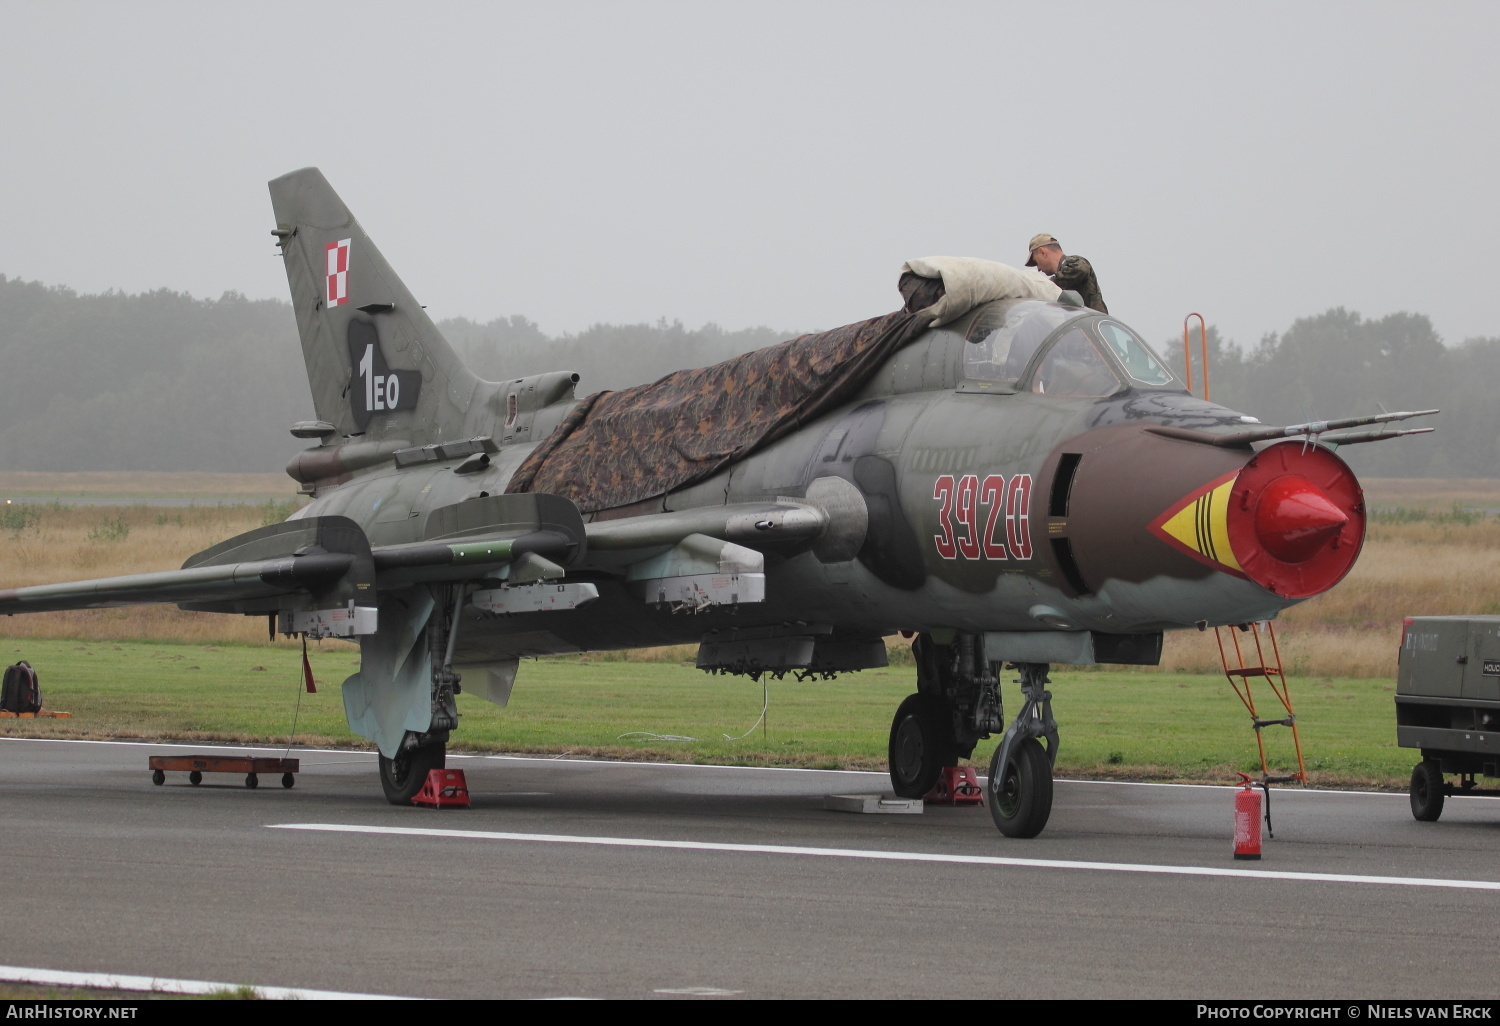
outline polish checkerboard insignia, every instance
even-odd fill
[[[348,275],[351,238],[328,243],[326,250],[327,305],[331,307],[345,304],[348,300]]]

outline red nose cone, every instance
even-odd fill
[[[1324,592],[1344,577],[1356,560],[1362,544],[1366,521],[1362,493],[1352,471],[1333,453],[1322,446],[1290,441],[1270,446],[1253,456],[1236,476],[1227,509],[1227,531],[1235,559],[1247,578],[1279,596],[1302,599]]]
[[[1267,551],[1283,562],[1295,564],[1305,563],[1338,535],[1348,521],[1348,516],[1315,485],[1301,476],[1288,475],[1276,479],[1263,491],[1255,513],[1255,533]]]

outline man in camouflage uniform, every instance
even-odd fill
[[[1034,236],[1029,242],[1029,256],[1025,266],[1035,267],[1048,276],[1060,289],[1074,291],[1080,294],[1086,306],[1102,313],[1108,313],[1094,270],[1088,260],[1080,256],[1064,254],[1059,242],[1051,234],[1041,233]]]

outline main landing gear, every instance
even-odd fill
[[[943,769],[972,754],[977,742],[1003,730],[1004,716],[994,665],[985,660],[982,636],[958,634],[950,644],[939,644],[925,633],[912,646],[917,665],[918,691],[901,702],[892,724],[888,749],[891,784],[898,797],[921,798],[932,789]],[[1008,837],[1034,837],[1042,831],[1050,815],[1053,792],[1052,768],[1058,747],[1057,725],[1051,714],[1047,664],[1015,664],[1024,699],[1022,709],[1003,736],[990,765],[988,805],[997,827]]]
[[[446,733],[440,741],[429,736],[408,733],[394,760],[380,754],[379,759],[380,780],[386,799],[393,805],[409,805],[425,783],[431,769],[445,769],[446,755]]]
[[[453,586],[449,603],[441,603],[428,622],[426,631],[431,671],[431,721],[425,733],[406,732],[395,758],[379,757],[380,780],[386,799],[393,805],[409,805],[425,784],[430,770],[446,768],[446,747],[451,731],[458,727],[458,713],[455,697],[461,690],[461,676],[452,666],[459,631],[460,615],[466,593],[463,584]]]
[[[959,758],[957,740],[954,736],[949,709],[938,697],[918,692],[906,698],[897,710],[891,729],[888,752],[889,771],[895,795],[906,798],[921,798],[934,787],[943,768],[957,765]]]
[[[926,633],[915,640],[912,651],[916,662],[918,692],[906,698],[898,709],[891,727],[888,755],[893,790],[900,797],[921,798],[931,790],[944,767],[957,766],[959,759],[971,755],[977,741],[999,731],[1003,720],[997,682],[982,654],[982,637],[961,635],[948,645],[938,644]]]

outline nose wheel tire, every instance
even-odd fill
[[[386,799],[393,805],[409,805],[425,783],[429,772],[434,769],[445,769],[446,746],[442,744],[432,744],[416,748],[401,750],[395,759],[388,759],[383,754],[379,756],[380,779]]]
[[[896,712],[891,729],[888,751],[890,776],[894,793],[899,797],[915,799],[924,797],[933,787],[944,767],[957,765],[958,759],[948,711],[941,701],[919,693],[906,698]]]
[[[1438,820],[1444,807],[1446,785],[1439,760],[1429,759],[1420,763],[1414,768],[1411,778],[1409,792],[1410,804],[1413,816],[1418,821],[1433,822]]]
[[[990,766],[988,805],[995,824],[1005,836],[1020,838],[1033,838],[1041,832],[1049,819],[1053,800],[1053,780],[1050,759],[1036,738],[1023,738],[1014,743],[1004,767],[999,766],[1000,747],[996,751]]]

